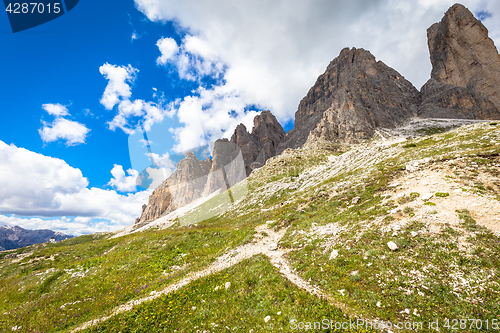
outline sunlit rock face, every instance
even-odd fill
[[[212,146],[213,161],[209,158],[200,161],[193,152],[188,152],[185,156],[177,165],[177,169],[155,189],[149,199],[148,204],[143,206],[143,211],[140,217],[136,219],[136,227],[140,227],[146,222],[154,220],[179,208],[187,205],[198,199],[219,191],[223,192],[246,178],[254,169],[263,166],[268,158],[276,155],[278,145],[284,140],[285,133],[281,125],[270,111],[263,111],[254,118],[254,126],[250,134],[243,124],[238,125],[230,141],[226,139],[219,139]]]

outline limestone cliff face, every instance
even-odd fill
[[[148,204],[143,206],[143,211],[140,218],[136,219],[136,224],[153,220],[178,208],[184,206],[201,197],[213,162],[208,158],[205,160],[200,161],[193,152],[187,152],[184,159],[178,162],[176,170],[158,187],[153,192],[149,199]]]
[[[431,78],[421,89],[422,103],[419,109],[419,117],[483,119],[500,119],[500,56],[493,42],[488,36],[488,30],[467,8],[459,4],[454,4],[445,14],[441,21],[433,25],[427,30],[428,44],[432,66]]]
[[[254,118],[254,125],[251,133],[249,133],[243,124],[238,125],[230,141],[240,147],[245,163],[245,167],[247,175],[251,174],[252,169],[260,167],[264,165],[267,159],[276,155],[278,146],[284,141],[285,136],[285,132],[281,125],[270,111],[263,111]]]
[[[254,126],[250,134],[243,124],[238,125],[230,141],[226,139],[218,139],[212,148],[213,161],[208,158],[202,162],[191,152],[186,153],[185,158],[178,163],[176,171],[157,188],[153,192],[149,199],[148,204],[143,206],[141,217],[136,220],[136,227],[140,227],[144,223],[158,218],[218,190],[223,191],[244,179],[251,173],[252,169],[264,165],[267,159],[276,155],[276,148],[283,140],[285,133],[277,119],[268,111],[264,111],[254,118]]]
[[[419,92],[412,84],[396,71],[375,58],[371,53],[363,49],[345,48],[340,53],[328,66],[324,74],[320,75],[314,85],[300,103],[295,116],[295,128],[287,134],[286,141],[279,148],[280,152],[287,148],[295,148],[323,141],[342,143],[356,143],[371,137],[375,129],[380,126],[387,127],[393,127],[402,121],[416,115],[419,99]]]

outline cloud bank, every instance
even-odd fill
[[[14,214],[20,216],[49,217],[58,217],[62,216],[73,217],[72,223],[66,223],[65,231],[60,228],[52,229],[78,235],[87,230],[114,230],[132,224],[141,212],[141,207],[148,199],[150,192],[143,191],[132,194],[122,195],[113,190],[108,190],[96,188],[88,188],[88,181],[79,169],[71,167],[63,160],[46,156],[21,148],[0,141],[0,201],[0,214]],[[129,190],[131,186],[130,181],[134,174],[134,170],[128,170],[129,177],[125,177],[121,166],[115,166],[112,171],[114,177],[110,182],[119,190]],[[21,226],[29,228],[34,223],[43,227],[43,223],[49,226],[56,221],[64,222],[62,218],[46,220],[42,219],[29,219],[19,218],[13,219],[5,216],[0,218],[0,222],[14,221]],[[96,219],[102,223],[98,227]],[[87,227],[82,227],[81,222]]]

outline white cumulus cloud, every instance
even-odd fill
[[[86,136],[90,130],[85,125],[75,121],[69,120],[63,117],[70,115],[66,106],[56,103],[58,104],[43,104],[42,107],[47,113],[56,117],[52,124],[42,120],[43,127],[38,130],[41,137],[44,143],[54,142],[60,140],[66,141],[66,145],[69,146],[85,143]]]
[[[67,120],[67,119],[58,117],[51,123],[43,122],[43,128],[39,129],[39,133],[42,139],[46,143],[53,142],[59,140],[65,140],[68,146],[85,143],[85,139],[87,135],[90,130],[84,125],[75,121]]]
[[[225,86],[217,86],[212,89],[201,88],[198,90],[199,96],[186,96],[177,106],[177,115],[179,122],[185,125],[173,130],[177,143],[173,149],[174,151],[179,152],[187,151],[193,148],[202,146],[214,141],[221,137],[230,137],[235,127],[241,122],[251,129],[253,124],[253,118],[257,115],[256,111],[245,111],[246,104],[244,99],[243,99]]]
[[[61,216],[74,217],[81,217],[75,222],[67,222],[66,226],[72,229],[71,233],[76,234],[81,231],[78,223],[86,225],[90,228],[98,220],[111,229],[116,229],[132,224],[141,213],[141,207],[148,199],[150,192],[143,191],[132,194],[122,195],[113,190],[105,190],[97,188],[88,188],[88,181],[79,169],[71,167],[63,160],[46,156],[21,148],[0,141],[0,206],[0,214],[6,215],[15,214],[18,218],[29,216],[36,218],[44,217],[48,218],[57,217],[54,221],[61,220]],[[16,220],[14,222],[24,227],[29,225],[16,222],[24,222]],[[125,186],[126,182],[121,182],[121,186]],[[129,171],[129,177],[133,174]]]
[[[157,64],[161,64],[165,65],[168,63],[175,65],[177,69],[180,78],[187,80],[200,82],[202,78],[208,75],[219,79],[225,68],[224,64],[218,57],[216,53],[207,42],[195,36],[189,35],[185,35],[180,48],[172,38],[163,38],[157,41],[157,45],[161,53],[157,60]]]
[[[122,166],[115,164],[111,172],[113,178],[109,181],[108,185],[111,186],[117,190],[123,192],[131,192],[136,190],[136,183],[138,175],[138,171],[133,169],[128,169],[127,171],[128,177],[125,173]]]
[[[100,102],[110,111],[114,106],[120,102],[120,98],[127,99],[131,98],[131,88],[129,84],[133,83],[135,79],[135,75],[139,71],[130,65],[126,66],[117,66],[107,63],[99,67],[100,72],[108,81],[108,82]]]
[[[56,104],[44,104],[43,103],[42,108],[46,111],[51,115],[58,116],[64,116],[69,115],[67,107],[58,103]]]
[[[157,45],[161,53],[161,56],[157,58],[157,63],[160,64],[166,64],[168,60],[169,60],[174,57],[177,53],[179,49],[179,48],[176,42],[173,38],[161,38],[161,39],[157,41]]]
[[[130,65],[126,66],[115,66],[107,63],[100,67],[100,71],[107,80],[108,78],[108,83],[101,99],[101,104],[111,111],[118,103],[117,113],[113,119],[108,122],[109,129],[114,130],[120,127],[126,134],[133,134],[137,124],[130,124],[130,119],[137,117],[142,118],[141,124],[147,132],[153,124],[162,121],[165,116],[173,116],[171,110],[163,108],[162,103],[150,102],[139,99],[131,100],[132,93],[131,88],[128,83],[133,83],[138,70],[134,68]]]

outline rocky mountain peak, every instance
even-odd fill
[[[493,42],[488,36],[488,30],[467,8],[460,4],[455,4],[447,11],[441,21],[432,25],[427,31],[428,44],[432,66],[431,79],[461,87],[467,87],[475,84],[474,79],[480,76],[490,77],[489,73],[492,69],[498,78],[500,71],[500,56]]]
[[[367,50],[354,48],[344,48],[336,58],[330,62],[323,74],[319,76],[315,84],[301,101],[295,116],[295,128],[288,133],[286,140],[279,148],[280,152],[288,148],[295,148],[320,142],[347,143],[356,143],[371,137],[376,127],[393,127],[403,120],[411,117],[416,114],[419,97],[419,91],[398,72],[379,61]]]
[[[330,63],[301,101],[295,114],[295,128],[286,134],[274,115],[269,111],[264,111],[255,117],[251,134],[243,124],[237,126],[230,140],[225,139],[219,140],[214,145],[213,160],[199,161],[193,153],[187,153],[185,159],[179,162],[177,169],[167,181],[156,189],[143,213],[142,221],[156,218],[213,191],[230,186],[242,178],[239,165],[229,166],[241,149],[245,172],[247,176],[256,168],[263,166],[269,158],[287,149],[319,144],[347,145],[361,142],[371,138],[377,128],[393,128],[405,121],[415,118],[500,119],[500,56],[484,25],[463,5],[455,4],[447,11],[441,21],[431,26],[427,32],[432,69],[431,78],[419,91],[398,72],[375,58],[370,52],[361,48],[344,48]],[[180,193],[182,200],[174,200]]]
[[[246,126],[243,124],[238,124],[232,136],[230,141],[238,145],[239,146],[241,146],[247,143],[252,140],[252,136],[251,135],[247,130]]]
[[[230,140],[224,138],[216,141],[213,147],[213,162],[209,157],[201,162],[193,152],[187,152],[184,159],[178,162],[176,170],[157,188],[153,192],[149,199],[148,204],[143,207],[143,211],[140,218],[136,219],[136,227],[140,227],[145,223],[175,210],[218,190],[224,191],[228,186],[232,186],[249,175],[254,168],[264,165],[267,159],[276,155],[276,149],[283,140],[285,133],[281,125],[270,111],[263,111],[254,118],[254,126],[250,134],[242,123],[237,126]],[[243,166],[239,162],[238,156],[241,152],[243,159]]]
[[[244,161],[247,175],[249,175],[253,169],[263,166],[268,158],[276,155],[278,146],[283,142],[286,134],[283,128],[274,115],[269,111],[263,111],[254,118],[254,125],[250,134],[243,124],[238,125],[230,141],[240,147]]]
[[[256,138],[260,140],[266,137],[274,137],[279,140],[280,140],[285,136],[285,132],[281,125],[273,114],[269,111],[263,111],[255,117],[253,121],[254,125],[252,131],[252,135],[256,137]]]
[[[427,30],[428,44],[432,66],[431,79],[421,88],[422,98],[422,104],[419,111],[419,116],[424,117],[455,118],[484,119],[500,119],[500,57],[494,43],[488,36],[488,30],[467,8],[460,4],[456,4],[449,8],[440,22],[434,24]]]
[[[149,198],[148,204],[143,206],[143,210],[141,216],[136,219],[136,227],[140,226],[145,222],[155,219],[187,204],[199,198],[203,195],[204,187],[209,173],[212,166],[212,162],[210,158],[200,161],[194,152],[189,151],[185,153],[185,157],[177,163],[177,169],[159,186],[155,189]]]

